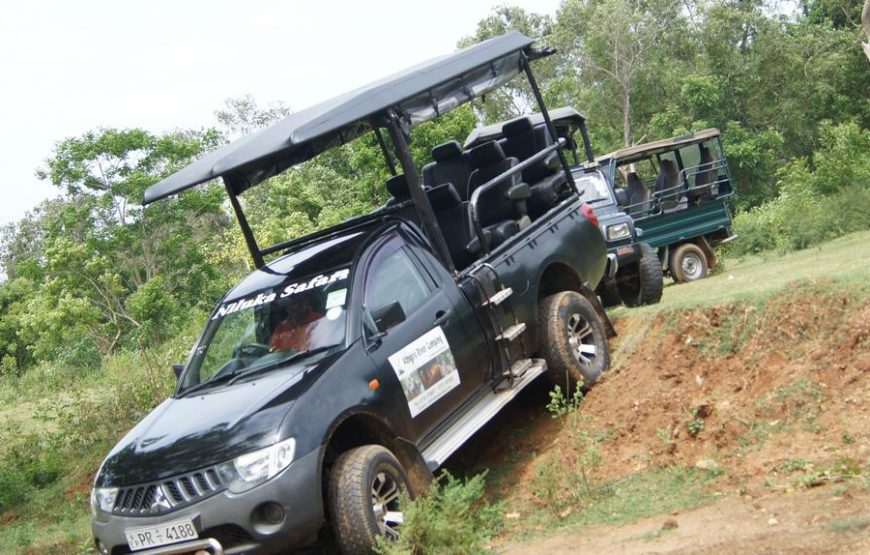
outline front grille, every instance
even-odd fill
[[[194,503],[220,492],[225,489],[215,468],[213,467],[177,476],[157,482],[127,487],[119,489],[112,513],[129,516],[149,516],[163,514]]]

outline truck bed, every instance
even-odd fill
[[[669,245],[697,237],[705,236],[724,230],[723,236],[730,236],[732,232],[732,219],[729,208],[725,202],[709,202],[670,213],[651,216],[636,221],[636,226],[643,230],[642,240],[654,248]]]

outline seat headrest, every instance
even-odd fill
[[[459,205],[461,200],[454,186],[450,183],[445,183],[427,190],[427,195],[433,210],[437,211],[445,209],[450,207]]]
[[[504,136],[508,137],[532,131],[533,127],[531,121],[527,116],[504,124],[502,130]]]
[[[407,181],[404,174],[402,173],[389,178],[385,183],[386,188],[392,197],[399,199],[410,198],[410,193],[408,187]]]
[[[462,156],[462,148],[457,141],[450,141],[434,147],[431,152],[433,160],[437,162],[453,159]]]
[[[495,141],[490,141],[472,149],[469,153],[470,158],[473,166],[477,168],[481,168],[490,166],[499,162],[505,160],[506,156],[500,144]]]

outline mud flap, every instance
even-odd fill
[[[412,493],[415,497],[424,494],[427,490],[430,484],[434,479],[434,475],[428,467],[424,458],[416,446],[409,441],[397,436],[392,443],[395,450],[395,455],[402,463],[409,480]]]
[[[589,294],[585,291],[580,292],[590,301],[602,320],[603,326],[604,324],[606,334],[609,339],[617,336],[616,330],[606,313],[597,295],[593,294]]]

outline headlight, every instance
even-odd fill
[[[103,518],[110,513],[115,503],[118,491],[118,488],[93,488],[91,494],[90,503],[92,516],[95,518]]]
[[[295,439],[290,438],[274,445],[260,450],[242,455],[218,466],[218,471],[230,492],[239,493],[246,491],[272,478],[288,466],[293,460],[295,453]]]
[[[609,241],[615,240],[622,239],[630,236],[630,227],[627,222],[612,225],[607,227],[607,237]]]

